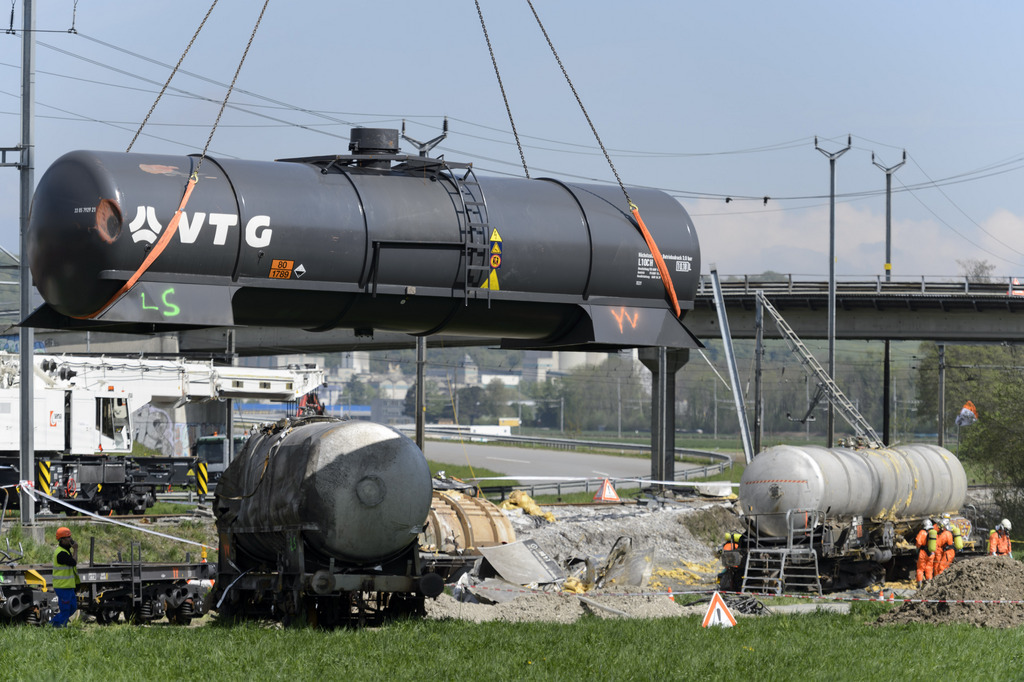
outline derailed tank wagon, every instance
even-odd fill
[[[430,510],[432,494],[431,472],[421,451],[409,438],[386,426],[368,422],[312,417],[276,424],[253,436],[219,481],[215,504],[219,542],[218,579],[210,603],[225,617],[273,618],[287,622],[303,621],[324,626],[371,623],[392,615],[424,615],[425,598],[438,596],[444,587],[444,576],[424,568],[417,543]]]
[[[741,478],[738,504],[748,528],[737,546],[722,553],[725,570],[721,577],[723,589],[779,593],[796,590],[829,591],[860,588],[890,580],[909,580],[919,554],[914,539],[924,519],[948,516],[959,526],[968,552],[974,551],[971,521],[958,515],[966,499],[967,481],[963,466],[952,452],[934,445],[912,444],[879,449],[832,448],[783,445],[769,448],[755,457]]]

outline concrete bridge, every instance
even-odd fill
[[[837,278],[836,297],[836,340],[930,340],[940,342],[1024,343],[1024,288],[1011,279],[981,282],[968,278],[904,277],[888,282],[880,277]],[[761,288],[801,339],[823,339],[827,337],[828,282],[823,278],[789,275],[724,275],[720,278],[733,339],[753,339],[754,333],[755,292]],[[37,329],[36,338],[49,352],[90,353],[225,353],[231,343],[226,329],[215,328],[148,337],[93,332],[88,338],[83,332],[50,332]],[[342,329],[320,332],[274,328],[253,327],[234,329],[234,350],[241,355],[277,355],[290,353],[413,348],[415,338],[406,334],[375,331],[372,337],[358,336],[351,330]],[[704,342],[721,338],[709,275],[703,276],[693,308],[684,318],[685,325]],[[491,345],[496,341],[442,336],[430,338],[429,346]],[[769,319],[765,325],[765,338],[780,338],[775,326]]]
[[[879,277],[836,280],[836,340],[928,340],[940,342],[1024,342],[1024,286],[1015,284],[1015,279],[981,282],[965,278],[903,278],[889,282]],[[799,279],[791,275],[745,275],[720,278],[730,329],[734,339],[754,339],[755,292],[761,289],[801,339],[827,339],[828,281]],[[685,316],[684,323],[700,339],[707,340],[721,337],[710,276],[703,276],[693,311]],[[779,338],[778,331],[770,319],[765,324],[765,338]]]

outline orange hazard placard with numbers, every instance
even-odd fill
[[[271,269],[269,274],[269,278],[282,279],[290,279],[294,265],[294,261],[290,260],[282,260],[274,259],[271,264]]]

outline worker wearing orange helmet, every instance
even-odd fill
[[[1012,548],[1009,533],[1012,529],[1011,522],[1007,519],[1003,519],[994,529],[990,531],[988,547],[988,553],[991,555],[1008,555],[1012,560]]]
[[[936,536],[931,519],[925,519],[922,526],[915,539],[915,543],[918,549],[918,556],[916,570],[916,580],[918,590],[922,587],[925,581],[933,579],[934,556]]]
[[[52,627],[65,627],[71,617],[77,610],[77,602],[76,589],[80,582],[77,567],[77,558],[78,544],[72,537],[71,529],[62,526],[57,529],[56,534],[58,546],[54,553],[53,564],[52,584],[58,599],[59,613],[50,620]]]

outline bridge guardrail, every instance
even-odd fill
[[[837,277],[836,283],[837,291],[852,293],[858,292],[895,295],[908,293],[946,295],[959,293],[972,295],[987,294],[995,296],[1010,295],[1024,295],[1024,286],[1017,277],[980,279],[968,276],[949,278],[923,276],[901,277],[886,281],[883,274],[871,277],[857,276]],[[723,294],[736,293],[751,295],[761,288],[766,294],[777,293],[793,294],[826,292],[829,282],[821,280],[819,276],[810,276],[790,274],[768,275],[720,275]],[[711,295],[713,290],[710,275],[701,275],[697,295]]]

